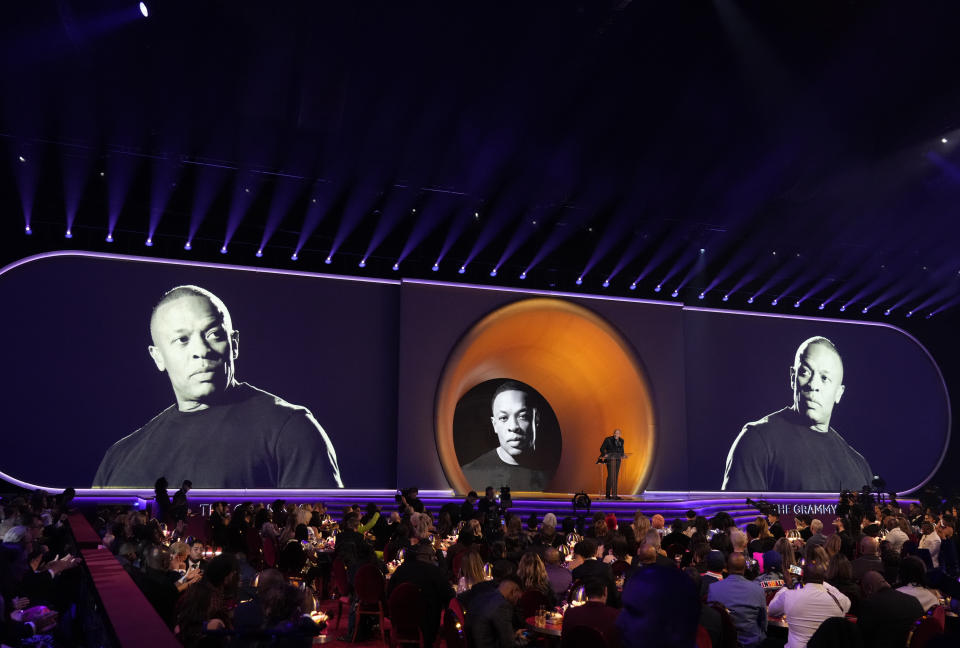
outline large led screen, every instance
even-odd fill
[[[761,492],[835,492],[860,489],[879,476],[884,489],[903,493],[922,484],[937,469],[949,440],[950,413],[948,397],[939,370],[927,352],[912,337],[897,329],[883,324],[686,309],[684,315],[691,489]]]
[[[0,334],[7,342],[0,353],[6,372],[3,391],[4,445],[0,471],[17,480],[47,487],[151,488],[162,475],[174,486],[189,478],[195,488],[240,489],[289,488],[384,488],[395,483],[398,284],[76,253],[61,253],[17,264],[0,275],[0,300],[4,305]]]
[[[458,492],[505,486],[520,492],[574,493],[581,490],[593,493],[605,490],[604,464],[598,463],[604,440],[620,428],[627,456],[620,465],[618,494],[627,495],[650,489],[684,489],[687,485],[687,453],[684,415],[682,313],[681,305],[405,281],[402,286],[398,474],[401,486],[416,484],[426,488],[452,487]]]

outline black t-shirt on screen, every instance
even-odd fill
[[[228,400],[200,411],[183,413],[174,405],[166,409],[140,429],[111,446],[102,461],[93,482],[94,487],[152,487],[158,477],[165,476],[172,484],[191,479],[194,488],[342,488],[335,450],[328,436],[307,408],[288,403],[280,398],[245,383],[239,383],[227,392]]]
[[[729,452],[722,490],[737,491],[839,492],[843,490],[858,490],[871,483],[872,473],[866,459],[855,450],[831,427],[825,434],[812,429],[806,421],[789,407],[745,425]]]

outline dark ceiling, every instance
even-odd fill
[[[741,308],[760,307],[837,316],[845,304],[860,317],[924,315],[951,307],[960,297],[956,200],[960,192],[960,86],[953,75],[960,56],[960,2],[570,2],[372,2],[155,0],[145,20],[132,1],[35,0],[6,7],[0,31],[3,70],[0,76],[0,200],[7,256],[68,247],[372,276],[427,276],[459,281],[666,298]]]

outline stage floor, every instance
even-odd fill
[[[785,494],[756,494],[717,492],[681,492],[648,491],[616,500],[608,500],[588,492],[590,507],[575,507],[573,503],[574,493],[514,493],[508,511],[526,517],[533,513],[541,518],[550,511],[560,518],[580,515],[589,516],[597,512],[616,514],[618,520],[631,520],[638,510],[648,516],[660,514],[670,523],[674,518],[684,519],[689,509],[709,518],[722,511],[729,513],[741,525],[761,514],[747,499],[762,500],[775,506],[782,516],[791,520],[795,514],[808,514],[828,522],[835,513],[838,495],[827,493]],[[225,491],[192,490],[189,495],[190,506],[195,512],[206,514],[214,501],[226,501],[230,506],[246,502],[271,502],[280,499],[290,502],[324,502],[334,515],[348,505],[375,503],[385,512],[397,510],[396,491],[380,490],[268,491]],[[145,508],[153,502],[153,491],[87,491],[78,494],[77,503],[82,506],[119,504]],[[420,498],[428,510],[435,514],[446,504],[461,504],[464,498],[449,491],[426,491],[420,491]],[[901,503],[909,503],[910,499],[900,499]]]

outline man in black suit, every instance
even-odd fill
[[[600,449],[601,460],[605,462],[607,467],[606,494],[606,499],[621,499],[618,495],[618,477],[620,466],[624,452],[624,442],[621,437],[621,429],[615,429],[612,435],[605,438]]]
[[[475,491],[471,490],[467,495],[464,502],[461,504],[460,513],[460,520],[466,521],[474,518],[477,513],[474,503],[478,500],[478,495]]]
[[[860,556],[852,561],[853,574],[855,582],[860,583],[867,572],[872,571],[883,574],[883,563],[879,555],[879,544],[876,538],[864,535],[859,544]]]
[[[620,611],[606,605],[607,601],[607,594],[605,586],[600,581],[588,581],[584,587],[587,600],[582,606],[569,608],[563,619],[561,642],[562,643],[572,628],[579,626],[587,626],[598,630],[606,641],[607,648],[618,648],[620,644],[619,635],[615,623]]]
[[[877,648],[898,647],[906,645],[907,636],[915,621],[924,615],[923,607],[916,598],[891,588],[884,578],[877,571],[867,571],[862,578],[862,587],[865,597],[859,602],[858,625],[861,629],[865,645]]]
[[[582,563],[572,571],[574,582],[579,581],[585,585],[592,581],[600,582],[606,589],[608,595],[606,604],[611,607],[620,608],[619,594],[616,587],[616,583],[611,566],[596,559],[597,545],[592,539],[583,539],[574,546],[574,554],[581,559]]]
[[[420,624],[425,644],[432,647],[440,624],[440,615],[454,595],[454,591],[444,569],[435,564],[435,553],[430,544],[418,544],[413,551],[413,559],[407,559],[395,571],[388,582],[387,593],[388,598],[396,587],[404,583],[412,583],[420,589],[425,608],[425,616]]]
[[[522,585],[514,575],[502,579],[496,588],[478,596],[470,603],[466,612],[466,628],[469,639],[468,645],[474,648],[514,648],[519,631],[513,628],[513,619],[516,606],[522,596]]]

